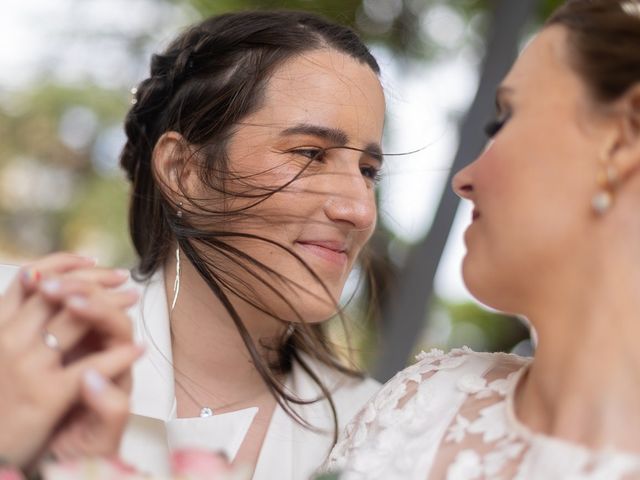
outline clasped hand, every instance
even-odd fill
[[[63,460],[86,455],[111,455],[116,454],[128,414],[128,399],[131,386],[131,367],[143,350],[133,343],[131,323],[125,311],[136,302],[138,295],[135,291],[115,289],[126,282],[128,276],[125,272],[95,267],[95,261],[70,254],[54,254],[23,268],[0,299],[0,455],[4,461],[21,468],[31,468],[44,454],[51,453]]]

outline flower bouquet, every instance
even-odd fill
[[[170,477],[158,477],[143,473],[117,459],[109,459],[101,457],[80,459],[69,462],[48,462],[42,465],[40,478],[44,480],[250,480],[251,476],[250,469],[240,466],[232,466],[223,455],[210,452],[193,450],[175,451],[171,458],[172,473]],[[25,480],[26,478],[19,470],[7,468],[0,468],[0,480]]]

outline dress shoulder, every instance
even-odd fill
[[[447,352],[435,349],[417,354],[416,363],[396,374],[365,406],[346,428],[331,454],[324,468],[330,471],[342,470],[352,473],[345,478],[378,478],[371,473],[376,470],[380,473],[386,470],[387,478],[411,478],[400,466],[404,460],[407,466],[420,464],[415,458],[429,456],[427,445],[438,445],[446,432],[448,425],[469,392],[485,386],[482,378],[487,372],[501,371],[491,384],[500,388],[500,382],[512,372],[520,370],[530,360],[514,355],[499,353],[479,353],[465,347]],[[417,452],[410,451],[410,445],[416,445]],[[416,442],[416,437],[421,437],[424,441]]]
[[[374,379],[367,377],[352,377],[316,360],[308,355],[302,353],[298,354],[323,384],[330,392],[336,411],[340,428],[344,428],[347,424],[380,389],[382,385]],[[296,361],[292,374],[292,386],[297,395],[306,400],[324,397],[318,386]],[[328,402],[324,401],[319,403],[316,408],[322,408],[322,412],[319,416],[326,420],[328,426],[333,415]]]
[[[454,383],[448,382],[453,389],[446,390],[440,389],[431,393],[434,395],[443,396],[461,388],[464,392],[468,387],[464,385],[480,371],[481,374],[489,370],[501,372],[499,376],[507,377],[510,373],[521,369],[530,359],[511,354],[499,353],[476,352],[466,346],[447,352],[436,349],[416,355],[416,362],[412,365],[399,372],[382,387],[365,408],[371,413],[387,411],[402,407],[417,393],[428,390],[435,374],[440,373],[439,378],[457,379]]]

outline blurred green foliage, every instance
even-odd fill
[[[117,152],[101,152],[100,147],[112,131],[120,131],[127,99],[121,92],[106,90],[95,85],[72,85],[41,83],[21,92],[14,92],[0,103],[0,220],[0,249],[13,258],[27,258],[58,249],[78,250],[102,258],[108,265],[132,261],[132,255],[126,239],[126,186],[115,168]],[[112,155],[105,165],[96,163],[106,155]]]

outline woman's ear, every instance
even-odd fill
[[[173,131],[169,131],[161,135],[154,148],[152,159],[154,175],[157,177],[160,185],[164,186],[165,190],[165,194],[174,200],[176,204],[185,196],[190,196],[189,194],[195,187],[195,166],[193,160],[194,152],[185,138],[177,132]]]
[[[612,143],[612,147],[610,151],[610,161],[615,167],[619,175],[620,180],[623,182],[633,176],[640,173],[640,84],[630,89],[618,103],[619,106],[617,118],[617,124],[616,141]]]

